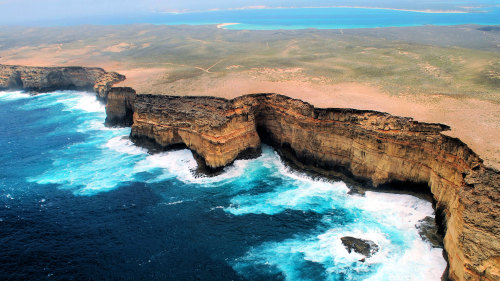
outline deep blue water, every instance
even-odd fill
[[[196,164],[189,150],[170,151],[151,155],[133,145],[127,138],[130,128],[112,129],[103,127],[104,108],[91,93],[71,92],[57,92],[33,96],[18,92],[0,92],[0,233],[0,280],[319,280],[438,280],[446,266],[441,249],[433,248],[419,237],[415,225],[426,216],[433,216],[431,203],[406,195],[367,192],[365,196],[349,194],[345,183],[313,179],[285,167],[271,148],[264,147],[262,156],[252,160],[238,160],[221,175],[210,178],[194,176],[192,172]],[[341,244],[340,237],[348,235],[373,240],[381,250],[363,263],[362,256],[353,252],[349,254]]]
[[[500,25],[500,6],[491,6],[473,10],[467,13],[446,13],[440,12],[434,13],[384,9],[354,8],[298,8],[264,9],[226,10],[183,13],[177,14],[156,12],[130,15],[110,15],[81,18],[77,16],[71,18],[46,20],[42,22],[31,22],[27,20],[15,24],[26,25],[38,25],[59,26],[89,24],[107,25],[144,23],[174,25],[186,24],[191,25],[200,25],[230,23],[239,23],[223,27],[229,29],[271,30],[276,29],[301,29],[308,28],[331,29],[366,28],[405,26],[477,24],[486,25]]]

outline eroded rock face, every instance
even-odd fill
[[[436,203],[437,217],[445,228],[444,245],[450,265],[449,277],[454,280],[500,280],[500,177],[499,172],[483,165],[481,159],[460,140],[441,134],[448,126],[416,122],[410,118],[398,117],[386,113],[348,109],[320,109],[302,101],[275,94],[259,94],[243,96],[232,100],[209,97],[180,97],[153,95],[136,95],[131,137],[136,140],[147,139],[163,147],[184,144],[202,157],[207,166],[213,168],[224,167],[247,150],[258,150],[262,139],[276,148],[285,157],[302,167],[328,176],[334,171],[341,171],[356,179],[374,187],[393,182],[424,183],[429,186]]]
[[[125,80],[125,76],[119,74],[114,72],[107,72],[100,68],[74,67],[40,67],[22,66],[0,65],[0,89],[16,89],[34,92],[47,92],[57,90],[77,90],[94,91],[100,98],[105,99],[113,84]]]
[[[206,166],[214,169],[228,165],[240,155],[251,151],[260,149],[260,139],[255,129],[256,119],[251,106],[234,107],[231,102],[224,99],[208,97],[176,97],[149,95],[137,95],[135,101],[133,123],[131,134],[132,140],[139,141],[145,138],[153,141],[163,148],[176,145],[183,144],[194,151],[204,159]]]
[[[112,87],[107,95],[106,110],[106,118],[105,123],[109,126],[131,126],[133,122],[133,106],[136,94],[135,90],[131,88],[127,87]]]
[[[428,216],[418,222],[420,223],[416,225],[416,227],[418,231],[421,238],[428,242],[435,248],[442,248],[442,244],[443,238],[441,234],[440,232],[439,234],[439,228],[434,218]]]

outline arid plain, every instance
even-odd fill
[[[447,134],[461,139],[482,157],[488,165],[500,170],[500,32],[499,28],[469,25],[448,27],[433,26],[338,30],[300,30],[246,31],[221,29],[214,26],[181,26],[129,25],[125,26],[98,26],[23,28],[5,28],[0,31],[0,64],[15,64],[37,66],[95,66],[126,75],[127,79],[117,86],[131,86],[139,93],[158,93],[172,95],[210,95],[230,98],[251,93],[278,93],[301,99],[320,107],[342,107],[378,110],[396,115],[412,117],[419,121],[445,123],[453,128]]]

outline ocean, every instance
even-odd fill
[[[187,25],[215,25],[227,23],[237,23],[237,24],[222,26],[226,29],[245,30],[305,29],[310,28],[327,29],[373,28],[386,27],[437,25],[458,25],[467,24],[500,25],[500,6],[490,6],[492,7],[473,9],[466,13],[446,12],[428,12],[388,9],[335,7],[331,8],[285,8],[263,9],[224,10],[181,13],[163,13],[159,12],[141,13],[130,15],[115,15],[97,16],[90,18],[80,18],[76,16],[71,18],[46,20],[42,22],[31,22],[27,20],[17,23],[23,25],[68,26],[86,24],[108,25],[133,24]]]
[[[303,173],[288,168],[271,147],[264,146],[261,157],[250,160],[238,160],[216,177],[199,177],[194,174],[196,163],[190,151],[186,149],[150,154],[127,139],[131,128],[108,128],[103,125],[105,116],[104,107],[91,92],[57,91],[35,96],[20,92],[0,92],[0,215],[0,279],[5,280],[396,280],[439,280],[446,266],[442,248],[433,248],[430,243],[421,238],[416,227],[423,218],[434,216],[432,203],[409,195],[367,191],[365,195],[351,194],[345,183],[323,179],[314,179]],[[345,250],[340,239],[345,235],[373,241],[379,246],[379,251],[363,261],[363,255]]]

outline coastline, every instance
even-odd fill
[[[424,13],[459,14],[467,13],[471,13],[470,11],[458,10],[437,10],[427,9],[423,10],[415,9],[393,8],[383,7],[357,6],[347,6],[342,5],[338,6],[307,6],[303,7],[291,6],[280,6],[276,7],[260,6],[253,6],[236,8],[218,9],[203,10],[181,11],[167,11],[161,13],[174,14],[182,14],[199,13],[208,12],[229,11],[252,10],[259,10],[298,9],[320,9],[341,8],[364,9],[390,10],[399,11],[411,12]]]
[[[460,140],[445,136],[440,132],[450,129],[447,125],[418,122],[408,118],[394,116],[381,112],[340,108],[317,108],[300,100],[274,94],[258,94],[243,96],[230,100],[212,97],[186,97],[159,95],[130,95],[133,89],[110,87],[121,80],[119,74],[113,74],[113,79],[102,89],[94,86],[95,93],[108,102],[106,108],[107,117],[115,116],[127,120],[133,117],[131,137],[150,139],[163,147],[184,143],[189,148],[201,156],[209,168],[223,167],[230,164],[248,149],[257,149],[262,139],[271,138],[266,142],[296,157],[299,162],[326,172],[336,170],[375,187],[394,182],[412,183],[429,185],[436,202],[436,218],[446,230],[444,243],[450,266],[449,276],[453,279],[482,278],[495,281],[495,257],[490,255],[484,256],[476,253],[497,253],[493,230],[483,226],[493,223],[498,212],[496,203],[499,172],[483,165],[482,160]],[[5,88],[23,88],[30,84],[24,81],[37,80],[43,84],[28,87],[34,91],[48,89],[74,89],[77,82],[87,77],[80,71],[56,84],[49,87],[33,76],[41,75],[27,67],[23,76],[17,70],[5,76]],[[88,80],[95,84],[110,73],[103,73]],[[163,118],[164,110],[177,117],[172,120]],[[481,237],[481,244],[469,239],[469,235]],[[45,68],[46,73],[52,75],[57,68]],[[113,88],[117,92],[113,95],[108,95]],[[311,143],[302,140],[314,137]],[[294,126],[301,130],[291,130]],[[63,67],[58,69],[66,73]],[[488,209],[485,217],[484,208]],[[310,136],[311,130],[316,133]]]
[[[358,6],[333,6],[330,8],[347,8],[362,9],[366,9],[387,10],[401,11],[410,12],[422,13],[439,14],[463,14],[472,13],[467,11],[453,10],[432,10],[428,9],[424,10],[412,9],[389,8],[381,7]]]
[[[123,148],[141,152],[141,157],[154,158],[159,167],[182,167],[189,177],[208,179],[227,176],[243,162],[262,161],[271,149],[287,170],[295,170],[314,180],[341,180],[349,196],[369,197],[371,204],[405,202],[399,197],[371,197],[372,193],[407,194],[426,200],[431,231],[443,235],[431,244],[439,249],[439,270],[434,270],[433,280],[442,271],[441,280],[466,281],[473,280],[500,281],[500,207],[500,129],[500,97],[497,87],[500,69],[497,63],[500,34],[495,26],[460,25],[458,21],[497,22],[498,8],[456,7],[464,10],[419,10],[356,6],[304,7],[277,7],[253,6],[226,10],[255,10],[241,16],[244,12],[203,14],[181,17],[179,22],[200,22],[207,18],[219,18],[193,27],[180,24],[95,26],[7,29],[2,33],[7,42],[0,51],[0,91],[28,92],[34,101],[45,96],[36,94],[64,90],[68,96],[95,92],[87,98],[101,110],[91,125],[60,121],[53,124],[65,124],[72,129],[97,124],[106,131],[120,130],[125,133],[106,142],[105,147],[117,152]],[[90,181],[87,196],[93,187],[119,191],[121,183],[100,184],[100,171],[87,178],[78,165],[67,165],[65,170],[51,169],[45,175],[46,183],[69,170],[72,178]],[[129,156],[118,156],[107,162],[135,170],[114,174],[134,184],[150,175],[126,163]],[[101,171],[116,171],[98,163],[92,153],[83,153],[86,165]],[[355,26],[348,20],[334,27],[332,19],[351,13],[365,26]],[[368,26],[382,23],[360,19],[386,15],[385,26]],[[5,108],[5,120],[24,120],[12,110]],[[186,199],[166,195],[168,206],[182,204]],[[395,220],[406,218],[404,213],[383,212]],[[295,200],[276,193],[270,196],[284,202]],[[241,175],[259,177],[253,170],[241,170]],[[436,255],[412,255],[410,262]],[[244,213],[240,206],[231,202],[229,209]],[[452,19],[449,28],[438,27],[445,19]],[[321,188],[303,191],[312,198]],[[293,9],[333,9],[328,11],[293,11]],[[6,132],[18,126],[4,121]],[[88,134],[102,137],[107,135],[96,130]],[[297,13],[304,13],[303,18],[291,21]],[[181,147],[184,158],[173,155]],[[410,25],[398,25],[405,16]],[[397,271],[380,271],[383,277]],[[425,223],[409,223],[419,229]],[[263,206],[273,206],[273,201],[264,201]],[[266,15],[281,19],[265,21]],[[22,167],[37,167],[35,161]],[[323,198],[340,198],[332,193]],[[49,113],[36,119],[51,118]],[[169,21],[176,16],[163,16]],[[6,161],[5,167],[16,166]],[[359,271],[352,264],[349,270]],[[286,174],[280,169],[275,175]],[[28,132],[19,124],[20,131]]]
[[[217,27],[218,28],[220,29],[225,27],[228,26],[233,25],[237,25],[241,23],[220,23],[222,24],[218,24]]]
[[[289,244],[291,235],[297,244],[309,246],[301,250],[310,257],[325,241],[321,237],[329,236],[327,249],[321,247],[318,253],[336,260],[314,262],[335,271],[325,270],[324,276],[336,276],[342,273],[345,260],[355,263],[344,267],[354,269],[369,269],[366,273],[351,272],[351,276],[379,275],[392,277],[395,270],[411,280],[439,280],[446,265],[441,248],[431,247],[415,225],[422,225],[420,220],[426,216],[434,217],[432,204],[406,195],[367,192],[364,196],[350,193],[343,183],[311,178],[305,174],[288,169],[270,147],[264,146],[262,155],[257,159],[237,161],[222,174],[214,178],[196,177],[191,172],[195,164],[189,150],[163,152],[152,155],[132,144],[127,137],[128,128],[103,128],[103,108],[92,93],[58,92],[27,97],[20,102],[32,108],[43,106],[51,110],[44,115],[47,120],[61,116],[70,119],[75,115],[86,119],[65,123],[69,131],[77,126],[85,137],[81,142],[87,146],[88,154],[80,148],[63,146],[49,153],[51,160],[66,159],[61,165],[48,163],[44,166],[47,172],[40,175],[35,171],[26,169],[25,174],[31,174],[31,182],[23,186],[23,177],[19,177],[20,192],[26,192],[22,187],[28,185],[39,194],[40,189],[47,191],[42,198],[52,204],[54,196],[72,205],[71,210],[84,208],[92,213],[78,221],[86,226],[70,241],[67,235],[47,241],[43,234],[31,236],[30,249],[46,248],[48,253],[60,253],[74,261],[72,274],[79,274],[80,279],[94,279],[103,276],[113,279],[141,278],[153,270],[149,267],[144,268],[135,262],[142,259],[141,252],[124,250],[132,248],[144,249],[146,259],[165,248],[157,244],[150,245],[148,241],[170,239],[176,246],[186,241],[202,260],[207,259],[197,249],[207,244],[206,236],[214,237],[210,241],[218,244],[208,252],[224,257],[220,262],[225,271],[215,270],[213,265],[190,274],[198,263],[189,260],[191,251],[172,249],[174,260],[183,259],[183,266],[176,270],[164,270],[173,260],[157,254],[152,263],[163,265],[154,272],[166,272],[167,279],[183,280],[176,273],[183,270],[190,271],[184,278],[218,280],[241,280],[262,271],[243,272],[234,267],[233,258],[246,258],[256,248],[265,243],[267,249],[276,249]],[[344,246],[338,243],[341,237],[348,236],[372,240],[381,248],[378,254],[361,262],[356,254],[348,254]],[[134,260],[126,269],[120,268],[121,263],[104,258],[90,259],[102,270],[86,272],[77,259],[98,250],[104,256],[110,252]],[[294,258],[295,264],[292,268],[314,279],[322,272],[311,272],[301,263],[303,257],[294,255],[295,251],[284,250],[283,255]],[[186,222],[200,230],[210,228],[212,235],[199,235],[204,232],[174,234],[171,230]],[[80,95],[93,103],[88,112],[72,108],[74,103],[66,100],[81,100]],[[354,214],[347,214],[345,218],[326,223],[321,218],[330,219],[342,206],[349,210],[353,207]],[[3,268],[5,275],[25,273],[26,262]],[[416,252],[419,258],[429,258],[423,263],[414,266],[411,260],[401,261],[397,257]],[[94,218],[103,215],[122,222],[120,226],[109,224],[96,226]],[[379,231],[404,235],[404,243],[392,236],[387,241],[376,235]],[[13,233],[18,224],[3,231],[16,241],[25,232]],[[275,180],[286,183],[261,191],[260,184]],[[159,217],[158,221],[145,219],[140,214],[144,208]],[[96,227],[109,230],[96,236],[89,235],[87,230]],[[252,234],[267,236],[249,245],[245,243]],[[32,280],[43,279],[47,271],[39,270],[29,276],[42,276],[38,278],[22,278]],[[43,267],[50,257],[31,262],[36,267]],[[233,267],[241,277],[228,277],[226,272]],[[119,240],[127,243],[105,242],[110,237],[125,237]],[[57,263],[58,273],[69,268],[65,263]],[[270,255],[273,264],[280,264],[280,255]],[[66,174],[68,163],[79,176]],[[34,201],[11,194],[17,199],[9,202]],[[52,221],[61,221],[62,217],[50,212]],[[69,241],[80,246],[60,249]],[[61,111],[59,106],[51,106],[55,100],[68,110]],[[53,184],[47,185],[41,181],[55,178]],[[250,211],[247,207],[258,207],[262,212]],[[393,232],[387,230],[387,224],[397,227]],[[268,236],[269,231],[287,234]],[[40,140],[51,140],[50,136],[41,135]],[[409,219],[410,223],[398,220],[399,216]],[[78,211],[71,216],[79,218],[82,214]],[[9,220],[2,215],[4,227]],[[39,222],[35,227],[52,224]],[[200,214],[205,214],[203,222],[199,222]],[[10,253],[12,242],[5,245]],[[269,226],[266,221],[280,221]],[[263,204],[255,205],[252,197]],[[266,204],[265,199],[270,198],[273,203]],[[376,204],[385,200],[391,204]],[[73,230],[74,224],[64,224]],[[208,272],[213,278],[203,278]],[[248,259],[246,265],[256,264]],[[140,203],[149,199],[143,208]],[[96,124],[91,128],[83,124]],[[353,217],[365,219],[351,221]],[[24,113],[27,119],[33,114]],[[115,185],[103,186],[101,182]],[[7,168],[11,161],[4,161]],[[90,121],[84,117],[93,115]],[[12,112],[8,109],[3,116]],[[12,208],[14,213],[21,209]],[[232,247],[236,252],[228,252]],[[82,161],[86,162],[78,169]],[[368,229],[362,227],[369,224]]]
[[[495,253],[499,251],[495,241],[495,229],[486,230],[483,224],[492,224],[498,211],[496,201],[500,174],[497,170],[484,166],[481,159],[460,140],[446,136],[440,133],[450,128],[445,125],[424,123],[375,111],[337,108],[315,108],[303,101],[276,94],[255,94],[238,97],[230,100],[215,97],[199,96],[186,97],[158,95],[136,95],[131,136],[132,140],[150,140],[166,150],[173,145],[184,144],[201,158],[210,171],[230,165],[248,151],[260,147],[260,142],[269,144],[303,170],[313,170],[323,176],[335,176],[339,173],[374,188],[395,184],[401,187],[412,185],[421,191],[430,187],[435,202],[436,220],[445,233],[444,243],[450,268],[447,274],[452,280],[464,280],[473,279],[496,280]],[[160,113],[167,111],[174,120],[162,118]],[[486,217],[474,202],[488,209]],[[480,242],[469,240],[469,235],[481,237]],[[186,111],[186,108],[199,108],[194,111]],[[493,253],[486,256],[476,253]],[[475,264],[483,264],[480,270]]]

